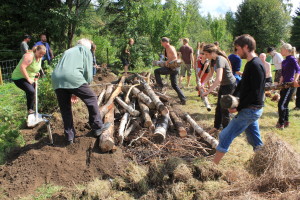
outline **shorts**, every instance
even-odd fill
[[[180,72],[181,76],[185,77],[186,72],[187,72],[187,76],[191,76],[192,73],[191,64],[183,64],[182,63]]]
[[[280,70],[276,70],[275,72],[275,76],[274,81],[275,82],[279,83],[282,72],[281,68]]]
[[[121,58],[121,59],[123,66],[129,65],[130,63],[129,64],[129,59],[125,58]]]

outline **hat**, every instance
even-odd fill
[[[31,36],[27,34],[26,33],[23,37],[23,39],[31,39]]]

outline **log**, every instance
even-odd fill
[[[104,104],[105,103],[109,100],[109,98],[111,95],[112,94],[114,85],[110,84],[112,85],[108,85],[106,88],[106,91],[104,97],[104,102],[105,100]]]
[[[274,90],[280,90],[286,88],[294,87],[294,82],[289,82],[285,83],[278,85],[273,85],[275,84],[268,86],[265,87],[265,91]],[[297,83],[300,84],[300,81]]]
[[[118,135],[118,139],[122,145],[124,138],[124,134],[125,128],[129,118],[129,113],[125,113],[122,118],[119,126]]]
[[[220,105],[222,109],[228,109],[237,108],[239,103],[239,98],[236,97],[232,95],[228,94],[229,95],[222,95],[220,101]]]
[[[165,105],[161,102],[159,98],[152,89],[150,85],[145,82],[143,82],[143,85],[148,95],[152,100],[154,102],[157,109],[163,116],[167,116],[169,113],[169,112]]]
[[[154,109],[156,108],[155,103],[151,100],[152,99],[137,88],[135,87],[132,89],[132,93],[140,100],[147,105],[150,109]]]
[[[140,112],[134,109],[123,101],[120,97],[116,97],[115,99],[120,106],[121,106],[130,113],[131,116],[135,116],[135,117],[140,115]]]
[[[146,128],[150,128],[148,129],[153,130],[155,128],[151,119],[149,112],[149,108],[140,100],[138,100],[139,105],[141,113],[142,113],[142,117],[144,121],[144,127]]]
[[[114,149],[114,137],[113,139],[114,131],[114,108],[111,108],[108,113],[105,115],[104,122],[109,122],[111,123],[110,127],[101,134],[99,142],[99,146],[101,151],[104,152],[108,152]]]
[[[100,114],[102,118],[113,106],[114,99],[120,94],[125,78],[125,76],[123,76],[120,80],[120,81],[117,87],[113,93],[111,95],[109,99],[105,105],[100,108]],[[106,93],[105,96],[107,93],[108,89],[107,87]]]
[[[174,110],[169,107],[170,112],[170,116],[173,121],[175,125],[176,130],[177,130],[180,137],[185,137],[187,136],[187,132],[186,129],[185,129],[181,119],[178,116],[175,112]]]
[[[211,106],[208,100],[208,97],[206,96],[202,96],[201,94],[201,99],[202,99],[204,104],[207,109],[207,111],[211,111]],[[200,87],[200,94],[204,93],[204,89]]]
[[[104,97],[106,90],[107,89],[103,89],[98,98],[97,104],[98,104],[99,107],[101,105],[104,98]]]
[[[129,96],[131,92],[132,89],[137,86],[141,84],[134,84],[136,85],[132,85],[127,92],[125,99],[125,103],[127,103],[127,105],[130,101]]]
[[[129,134],[133,131],[140,130],[140,128],[141,128],[139,124],[140,120],[140,118],[135,119],[137,120],[132,120],[132,124],[128,127],[129,128],[125,130],[124,135],[124,139],[128,137]]]
[[[169,116],[169,115],[164,116],[162,115],[158,118],[156,126],[154,133],[154,141],[157,143],[161,143],[165,140],[168,126]]]
[[[155,92],[156,95],[162,100],[166,102],[169,102],[171,99],[172,98],[168,96],[159,92]]]
[[[170,116],[169,115],[168,122],[168,129],[170,130],[174,130],[174,123],[172,121]]]
[[[123,116],[122,115],[120,111],[117,107],[114,107],[114,113],[115,119],[119,119]]]
[[[185,115],[185,119],[186,119],[188,123],[190,123],[193,128],[196,132],[197,133],[207,142],[213,147],[211,148],[216,148],[219,143],[216,139],[203,130],[191,117],[190,115],[186,114]]]

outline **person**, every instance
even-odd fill
[[[170,66],[172,62],[176,62],[177,58],[177,54],[176,50],[174,46],[170,45],[170,39],[166,37],[163,37],[161,40],[161,44],[165,49],[167,60],[165,63],[165,66],[155,69],[154,71],[156,82],[158,87],[163,88],[163,85],[162,80],[160,75],[165,75],[170,74],[170,76],[171,84],[173,88],[177,93],[179,98],[182,105],[185,105],[186,103],[186,98],[181,90],[178,86],[177,81],[177,76],[179,72],[179,67],[175,68],[171,68]]]
[[[43,67],[46,60],[48,64],[51,64],[51,62],[54,57],[54,55],[52,49],[51,49],[49,44],[47,42],[47,38],[45,34],[41,34],[40,36],[40,40],[42,41],[37,42],[34,46],[40,45],[44,45],[46,48],[46,53],[43,58],[42,61],[42,65]]]
[[[275,50],[275,48],[271,47],[270,46],[267,50],[267,53],[272,56],[272,61],[275,67],[275,74],[274,83],[277,84],[279,83],[281,75],[281,71],[282,69],[281,64],[283,60],[283,59],[282,55]]]
[[[218,93],[218,97],[216,109],[215,114],[214,124],[214,128],[209,131],[211,134],[217,132],[221,127],[225,128],[228,124],[230,120],[230,116],[228,110],[221,108],[220,104],[220,100],[222,95],[231,94],[234,92],[236,85],[236,80],[232,73],[231,68],[230,62],[227,57],[227,56],[223,54],[218,47],[213,44],[209,44],[205,46],[203,50],[205,57],[209,59],[209,60],[213,60],[213,68],[203,83],[203,85],[212,77],[215,70],[216,74],[216,78],[214,82],[207,91],[202,94],[202,96],[206,96],[213,91],[216,87],[220,85]]]
[[[280,84],[290,82],[294,82],[294,86],[294,87],[286,88],[280,90],[280,99],[278,103],[278,111],[279,117],[278,121],[276,125],[276,128],[281,129],[287,128],[290,124],[289,119],[289,110],[288,106],[291,99],[295,90],[295,87],[299,86],[298,81],[300,73],[300,68],[295,56],[296,49],[289,44],[287,43],[286,43],[282,45],[281,50],[281,54],[286,57],[286,59],[282,61],[282,70],[281,77],[279,83]]]
[[[98,66],[97,63],[95,54],[96,50],[96,46],[92,41],[91,43],[91,50],[93,61],[93,76],[95,76],[97,71]]]
[[[200,60],[197,60],[197,67],[196,72],[197,76],[196,78],[198,89],[198,94],[199,98],[201,96],[200,87],[204,82],[206,78],[210,71],[209,62],[209,60],[205,57],[204,52],[201,52],[199,58],[200,56]]]
[[[23,40],[20,46],[22,58],[23,56],[23,55],[29,51],[29,48],[28,43],[30,42],[31,38],[31,36],[26,34],[25,34],[23,38]]]
[[[46,49],[44,45],[39,45],[35,47],[34,47],[32,51],[25,53],[14,70],[12,74],[12,79],[16,86],[23,90],[25,92],[27,101],[27,106],[28,114],[30,114],[34,113],[34,103],[35,89],[35,85],[34,81],[35,77],[39,75],[39,71],[41,67],[41,62],[42,58],[46,52]]]
[[[181,57],[184,63],[183,64],[181,67],[181,75],[179,81],[179,85],[181,85],[181,83],[186,74],[187,74],[187,87],[189,87],[190,83],[191,76],[192,72],[193,63],[194,59],[193,54],[193,49],[189,44],[189,40],[188,38],[184,38],[183,41],[183,45],[180,47],[179,51],[181,55]]]
[[[61,59],[55,68],[52,74],[52,86],[55,91],[60,109],[64,125],[64,132],[68,142],[68,144],[73,144],[76,133],[73,123],[72,109],[71,102],[76,102],[78,99],[78,97],[84,102],[88,109],[89,115],[89,123],[95,136],[100,136],[104,130],[106,130],[110,125],[109,123],[103,124],[102,119],[100,115],[99,108],[97,102],[97,97],[93,91],[90,88],[88,84],[93,80],[93,76],[92,72],[93,70],[93,66],[91,48],[91,44],[90,40],[83,38],[78,41],[76,46],[65,51]]]
[[[243,59],[247,59],[247,62],[245,66],[242,79],[235,92],[235,93],[239,93],[239,104],[237,108],[229,109],[230,113],[238,112],[238,114],[233,118],[225,129],[223,129],[219,136],[219,143],[216,149],[216,153],[213,160],[214,163],[218,164],[223,157],[228,151],[230,145],[235,138],[245,131],[247,138],[248,142],[252,145],[255,151],[259,149],[263,144],[260,134],[258,119],[259,119],[263,112],[264,100],[264,87],[266,79],[264,66],[260,59],[256,55],[255,51],[256,47],[256,42],[253,37],[247,34],[239,36],[234,40],[234,45],[237,50],[237,54]]]
[[[297,110],[300,110],[300,87],[298,87],[296,93],[296,97],[295,108],[293,109]],[[300,66],[300,57],[298,54],[298,63]]]
[[[266,61],[266,55],[265,53],[261,53],[259,56],[259,57],[261,60],[264,66],[266,74],[266,85],[271,85],[273,83],[272,76],[271,68],[271,64]]]
[[[232,68],[232,72],[235,78],[236,78],[236,82],[237,84],[241,81],[242,77],[240,76],[242,76],[242,72],[240,72],[240,69],[242,65],[242,61],[240,57],[237,54],[236,49],[234,49],[234,53],[229,55],[228,58],[231,64]]]
[[[121,56],[121,60],[124,67],[125,76],[126,75],[127,75],[129,64],[130,66],[130,50],[132,47],[135,41],[133,40],[135,39],[130,38],[128,42],[124,48],[122,49]]]

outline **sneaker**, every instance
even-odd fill
[[[29,109],[28,112],[28,114],[32,114],[36,112],[35,111],[31,109]]]
[[[186,100],[181,100],[180,104],[181,102],[181,105],[186,105]]]
[[[286,121],[284,122],[284,126],[285,128],[289,127],[290,123],[291,122]]]
[[[109,122],[108,122],[104,124],[103,125],[100,129],[94,130],[94,134],[97,138],[98,137],[106,130],[110,127],[111,123]]]
[[[276,126],[277,129],[279,129],[283,130],[285,128],[284,125],[284,124],[277,123]]]
[[[68,140],[67,143],[67,145],[71,145],[74,144],[74,140]]]

